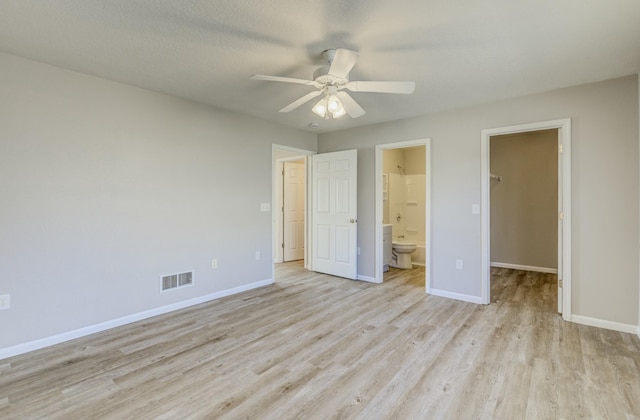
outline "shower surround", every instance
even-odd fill
[[[389,173],[387,190],[388,210],[385,222],[393,225],[393,241],[416,243],[417,247],[416,251],[412,254],[412,259],[415,264],[425,265],[425,223],[426,205],[425,188],[426,176],[422,174],[405,175],[394,173]]]

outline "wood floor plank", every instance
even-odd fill
[[[276,284],[224,298],[0,361],[0,419],[44,418],[59,419],[113,418],[158,419],[192,418],[321,419],[461,418],[478,419],[548,418],[640,418],[640,340],[637,336],[568,323],[556,313],[556,275],[493,268],[491,283],[492,305],[477,305],[424,294],[424,267],[411,270],[390,269],[383,284],[358,282],[306,271],[299,262],[278,265]]]

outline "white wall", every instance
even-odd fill
[[[0,294],[11,294],[11,308],[0,312],[0,351],[10,347],[255,282],[271,279],[271,213],[260,212],[260,202],[271,202],[271,143],[316,150],[316,135],[163,95],[45,65],[0,53],[0,218]],[[195,286],[160,294],[160,276],[194,269]],[[218,258],[218,270],[211,269],[211,258]],[[261,251],[263,258],[255,262],[255,251]]]
[[[374,145],[430,137],[432,141],[432,243],[432,288],[471,297],[481,297],[481,263],[480,216],[471,214],[471,204],[480,203],[480,133],[483,129],[564,118],[572,118],[573,260],[572,310],[575,315],[633,325],[638,324],[639,266],[638,241],[639,221],[638,76],[627,77],[451,111],[432,114],[405,120],[320,135],[318,141],[319,152],[358,148],[358,232],[361,251],[358,267],[360,275],[374,276]],[[464,270],[455,270],[455,261],[459,258],[464,260]]]

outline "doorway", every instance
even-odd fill
[[[426,292],[430,291],[431,255],[431,227],[430,223],[431,205],[431,154],[430,139],[421,139],[417,140],[379,145],[375,146],[375,194],[376,200],[375,282],[380,283],[384,281],[385,266],[389,258],[385,258],[385,247],[389,247],[385,238],[385,220],[391,227],[392,241],[396,241],[398,236],[417,244],[414,252],[417,263],[424,266],[424,283]],[[400,199],[393,199],[393,187],[402,189],[396,196]],[[421,162],[410,161],[419,155]]]
[[[490,304],[491,265],[497,266],[528,269],[551,272],[555,267],[544,267],[556,264],[558,283],[558,312],[562,313],[564,319],[570,319],[571,269],[571,228],[570,207],[571,203],[570,162],[570,120],[566,119],[483,130],[481,134],[482,159],[481,163],[482,219],[482,303]],[[492,139],[509,141],[509,139],[520,138],[537,132],[557,134],[555,145],[557,152],[554,170],[557,170],[555,206],[557,210],[555,214],[557,251],[554,260],[553,255],[538,255],[534,257],[528,256],[529,261],[539,261],[529,264],[524,263],[522,259],[515,263],[506,263],[495,260],[502,258],[523,258],[515,255],[524,248],[503,250],[501,245],[495,245],[502,240],[505,233],[491,230],[492,217],[495,223],[496,214],[492,214],[492,191],[497,192],[500,184],[507,181],[503,174],[493,171],[491,166],[492,158],[491,151]],[[492,233],[502,236],[496,241],[492,242]],[[515,176],[521,177],[531,175],[514,172]],[[492,244],[498,247],[492,250]],[[547,237],[553,232],[546,232]],[[531,227],[526,225],[523,230]],[[500,211],[505,211],[503,207]],[[508,197],[504,200],[509,201]]]
[[[308,268],[308,257],[307,252],[308,232],[307,223],[308,193],[306,187],[306,180],[308,176],[308,159],[314,152],[312,151],[273,144],[272,149],[272,258],[273,263],[272,278],[277,282],[276,265],[284,262],[288,259],[298,261],[306,268]],[[293,183],[295,187],[295,192],[289,192],[289,202],[285,203],[285,166],[288,166],[289,174],[295,179],[303,179],[302,186],[297,181]],[[294,214],[289,214],[288,221],[293,222],[285,230],[285,204],[288,204]],[[292,250],[285,258],[285,250],[287,246]],[[304,219],[301,224],[298,219]],[[291,220],[292,215],[296,220]]]
[[[287,163],[299,162],[305,166],[296,167],[296,172],[305,177],[303,182],[297,182],[298,187],[304,186],[304,210],[301,218],[303,222],[297,222],[296,235],[297,247],[302,247],[304,269],[352,279],[361,279],[357,272],[357,150],[349,150],[319,154],[310,151],[277,145],[272,145],[272,272],[272,279],[276,280],[276,264],[285,261],[284,243],[285,225],[284,187],[285,167]],[[305,239],[300,240],[301,231]]]
[[[492,297],[491,302],[502,302],[520,299],[523,293],[529,296],[536,296],[532,303],[537,303],[539,310],[555,312],[557,307],[556,293],[550,294],[543,291],[556,287],[558,255],[558,129],[490,136],[490,254]]]
[[[306,189],[306,167],[304,159],[297,157],[278,160],[277,172],[279,191],[279,196],[276,208],[277,216],[277,233],[280,246],[277,247],[276,262],[284,262],[304,260],[305,225],[306,215],[305,203]]]

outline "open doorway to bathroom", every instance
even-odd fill
[[[393,143],[376,146],[376,281],[381,282],[390,280],[399,275],[416,277],[416,284],[428,290],[431,270],[430,254],[430,139],[422,139],[413,141]]]

